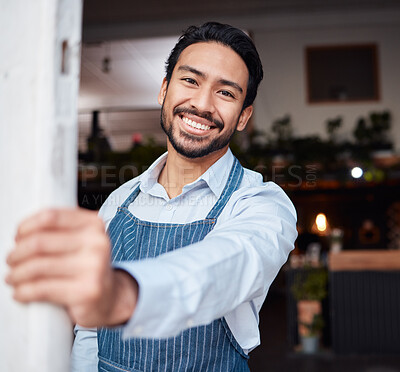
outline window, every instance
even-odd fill
[[[364,101],[374,101],[379,100],[379,90],[378,67],[377,46],[374,44],[367,44],[363,45],[324,46],[314,47],[307,47],[305,52],[306,64],[306,72],[308,100],[309,103]]]

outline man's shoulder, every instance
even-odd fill
[[[285,191],[279,185],[272,181],[264,181],[263,176],[261,173],[245,168],[243,178],[241,184],[239,188],[235,194],[236,199],[241,200],[241,199],[246,200],[253,197],[260,201],[264,200],[267,201],[271,201],[271,199],[277,201],[282,200],[280,201],[293,205]]]
[[[240,187],[252,187],[261,186],[264,184],[263,179],[263,175],[258,172],[251,170],[247,168],[243,168],[244,170],[243,178]]]

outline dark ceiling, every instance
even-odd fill
[[[213,0],[192,1],[182,0],[112,0],[84,0],[83,26],[100,25],[107,25],[119,23],[147,22],[166,21],[201,18],[205,17],[212,18],[217,17],[244,16],[266,14],[277,14],[322,11],[339,10],[361,10],[400,7],[400,0],[225,0],[221,1]]]
[[[219,0],[204,0],[198,1],[176,0],[84,0],[83,17],[83,30],[82,35],[84,43],[96,43],[106,41],[128,39],[179,35],[188,25],[197,24],[212,20],[232,24],[238,27],[254,31],[258,28],[263,28],[273,19],[275,24],[279,24],[281,17],[314,16],[318,17],[323,14],[335,14],[340,17],[344,14],[356,13],[381,11],[390,13],[393,9],[400,10],[400,0]]]

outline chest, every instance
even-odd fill
[[[192,190],[173,199],[167,199],[159,196],[140,192],[137,197],[128,207],[131,214],[141,220],[159,223],[167,223],[186,224],[195,221],[205,219],[208,213],[217,200],[216,196],[208,189],[201,189],[197,190]]]
[[[203,240],[208,233],[212,230],[216,222],[216,218],[208,218],[185,224],[176,224],[152,222],[139,219],[131,214],[127,208],[120,208],[109,227],[108,232],[112,246],[112,261],[139,260],[149,258],[153,258],[165,253],[190,245]]]

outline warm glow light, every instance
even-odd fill
[[[363,173],[363,170],[359,167],[354,167],[351,171],[351,173],[352,177],[357,179],[361,177],[362,177]]]
[[[327,229],[327,220],[325,214],[321,213],[319,214],[318,214],[315,221],[318,231],[323,232]]]

